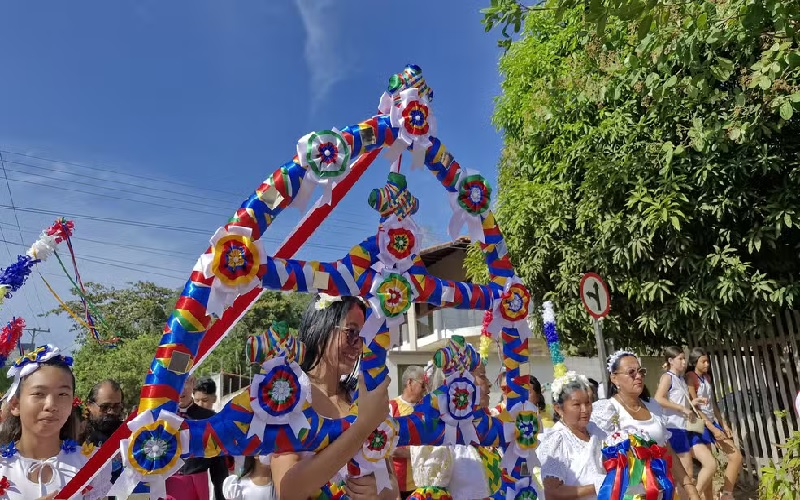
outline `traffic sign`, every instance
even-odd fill
[[[580,293],[581,299],[586,309],[591,316],[596,319],[601,319],[608,315],[610,308],[610,294],[607,286],[600,276],[592,272],[583,274],[580,284]]]

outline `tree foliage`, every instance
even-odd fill
[[[162,287],[150,282],[136,282],[126,288],[118,289],[87,282],[87,297],[104,321],[95,321],[101,338],[121,337],[116,347],[98,343],[75,323],[73,328],[78,331],[79,348],[74,353],[74,372],[76,376],[78,395],[85,398],[93,384],[106,378],[113,378],[122,385],[127,405],[136,404],[141,387],[152,362],[166,322],[173,310],[180,291]],[[200,375],[223,369],[229,372],[246,373],[248,364],[245,355],[245,342],[248,335],[262,332],[274,321],[286,321],[291,328],[297,328],[303,311],[310,298],[304,295],[267,291],[197,370]],[[67,301],[73,311],[82,311],[81,302]],[[65,314],[59,308],[47,314]]]
[[[506,137],[499,172],[497,214],[518,271],[537,297],[556,301],[560,330],[576,347],[592,346],[589,323],[577,296],[581,273],[595,270],[607,279],[612,291],[612,313],[605,323],[605,331],[625,345],[633,343],[652,347],[685,339],[686,334],[715,335],[754,328],[770,320],[777,311],[795,306],[800,290],[797,283],[800,212],[800,120],[800,54],[797,30],[800,26],[800,3],[775,0],[725,0],[675,3],[597,0],[585,4],[562,0],[531,9],[509,7],[518,2],[496,0],[486,13],[487,28],[510,20],[509,13],[525,17],[520,39],[509,44],[500,66],[504,79],[494,118]],[[658,10],[636,9],[619,18],[616,6],[658,5]],[[468,261],[473,277],[484,272],[474,251]]]

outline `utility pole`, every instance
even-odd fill
[[[26,328],[25,331],[30,332],[31,336],[31,343],[36,347],[35,339],[38,333],[50,333],[50,329],[28,328]]]

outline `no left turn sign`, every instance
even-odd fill
[[[589,272],[583,275],[580,284],[580,294],[583,304],[590,315],[596,319],[601,319],[608,315],[610,308],[610,295],[607,286],[598,274]]]

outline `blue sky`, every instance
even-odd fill
[[[75,246],[82,278],[122,288],[129,281],[148,280],[179,289],[213,233],[268,175],[292,157],[297,139],[310,131],[353,124],[373,115],[389,77],[411,62],[420,65],[435,94],[434,106],[439,136],[463,166],[479,170],[493,182],[503,140],[490,121],[500,82],[495,33],[485,34],[478,11],[485,3],[459,0],[390,2],[322,0],[119,2],[97,1],[51,2],[14,2],[1,5],[0,141],[8,182],[0,170],[0,240],[0,268],[26,249],[59,213],[76,221]],[[377,216],[365,202],[370,189],[383,185],[389,165],[380,158],[297,256],[305,259],[334,260],[375,231]],[[3,304],[1,321],[22,315],[30,326],[52,329],[39,339],[70,349],[74,343],[65,320],[34,316],[58,305],[35,273],[24,288]],[[428,171],[407,172],[411,190],[422,202],[416,221],[425,228],[425,243],[445,241],[450,208],[440,186]],[[299,210],[287,210],[264,237],[270,254],[301,218]],[[60,294],[68,293],[68,282],[53,259],[38,267]],[[11,211],[9,189],[18,210]]]

